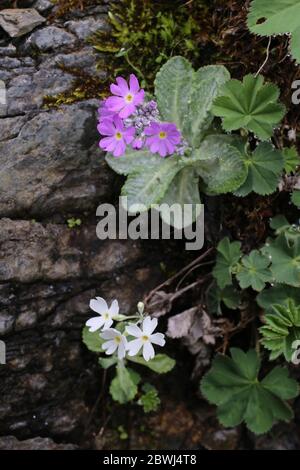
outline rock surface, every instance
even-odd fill
[[[17,40],[11,40],[7,34],[0,32],[0,80],[4,81],[7,97],[7,106],[3,107],[0,119],[0,339],[6,343],[6,365],[0,365],[0,436],[0,448],[22,449],[26,448],[70,448],[39,436],[49,437],[69,442],[80,442],[85,425],[99,390],[102,373],[97,364],[97,358],[84,347],[81,340],[81,332],[85,322],[90,315],[89,300],[96,295],[101,295],[109,301],[117,297],[123,313],[130,312],[147,291],[161,280],[159,264],[164,258],[160,250],[132,241],[100,241],[96,235],[96,208],[100,202],[113,202],[119,192],[120,180],[108,167],[98,146],[98,135],[96,130],[98,99],[84,100],[50,110],[44,106],[45,95],[55,95],[71,90],[75,78],[73,74],[61,68],[61,64],[71,68],[80,68],[83,72],[95,77],[104,77],[104,72],[96,68],[97,56],[93,48],[84,39],[99,28],[107,28],[104,6],[94,6],[51,22],[47,16],[56,8],[46,0],[19,3],[36,7],[48,21]],[[68,228],[67,219],[74,216],[81,219],[81,225],[75,229]]]
[[[57,444],[52,440],[48,438],[41,438],[39,437],[22,441],[17,440],[14,436],[0,437],[0,450],[74,450],[78,448],[77,446],[70,444]]]
[[[14,38],[22,36],[32,31],[32,30],[46,21],[38,12],[37,10],[31,8],[29,9],[7,9],[0,11],[0,26],[8,33],[10,37]]]

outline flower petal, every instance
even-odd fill
[[[127,347],[129,357],[130,356],[135,356],[140,350],[143,345],[143,341],[141,339],[138,339],[128,342]]]
[[[125,153],[126,149],[126,145],[124,141],[125,140],[121,140],[117,142],[115,148],[113,152],[113,156],[118,157],[122,156]]]
[[[106,151],[111,152],[113,151],[116,145],[116,141],[114,137],[106,137],[102,139],[101,139],[99,143],[99,147]]]
[[[111,84],[110,86],[110,90],[113,95],[121,96],[122,98],[123,94],[121,89],[118,85],[114,84]]]
[[[94,317],[90,319],[86,322],[86,326],[89,327],[89,331],[91,332],[95,332],[96,331],[102,327],[104,323],[104,319],[100,316],[101,317],[97,316],[99,317]]]
[[[135,106],[137,106],[141,104],[144,100],[145,93],[144,90],[140,90],[134,97],[134,98],[133,102]]]
[[[136,325],[134,324],[129,324],[126,328],[127,333],[130,335],[138,338],[142,336],[143,334],[142,330]]]
[[[103,331],[100,335],[101,338],[105,340],[109,340],[115,338],[119,333],[118,331],[112,328],[111,328]]]
[[[110,307],[109,310],[110,315],[113,317],[117,315],[118,315],[119,311],[119,307],[118,302],[115,298],[112,302]]]
[[[117,84],[120,89],[122,93],[122,96],[124,96],[129,93],[129,89],[128,85],[126,81],[123,77],[117,77],[116,80]]]
[[[126,347],[124,343],[122,342],[121,342],[118,347],[118,357],[119,359],[123,359],[125,357],[126,353]]]
[[[150,342],[145,342],[143,348],[143,356],[145,360],[145,361],[149,361],[149,360],[154,358],[155,354],[154,348]]]
[[[113,322],[114,321],[110,318],[106,320],[105,321],[105,322],[103,326],[103,330],[107,330],[108,329],[112,326]]]
[[[91,300],[89,305],[92,310],[100,314],[104,313],[108,311],[108,306],[106,302],[103,298],[99,297],[95,297],[97,298]]]
[[[137,107],[133,104],[125,104],[125,106],[120,110],[119,114],[120,118],[124,119],[128,117],[132,114],[133,114],[136,108]]]
[[[129,86],[129,91],[134,94],[135,94],[139,91],[140,85],[139,87],[139,82],[137,78],[134,74],[133,74],[130,75]]]
[[[103,119],[97,127],[98,132],[103,135],[112,136],[115,134],[116,130],[111,120],[107,119]]]
[[[151,335],[157,326],[158,322],[157,318],[153,318],[153,319],[149,316],[147,316],[143,321],[142,327],[143,331],[143,334],[147,335]]]
[[[102,349],[106,352],[107,355],[113,354],[116,350],[118,347],[118,345],[116,341],[112,340],[107,342],[102,345]]]
[[[166,341],[165,342],[164,335],[165,334],[160,333],[151,334],[149,338],[151,343],[161,346],[164,346]]]
[[[117,112],[118,112],[124,107],[125,103],[124,98],[120,97],[112,96],[107,99],[107,108],[112,111]]]

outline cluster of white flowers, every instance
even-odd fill
[[[118,359],[124,359],[127,353],[130,356],[136,356],[142,350],[143,357],[147,361],[154,358],[155,352],[152,344],[163,346],[165,345],[164,333],[154,333],[158,323],[157,319],[149,316],[139,318],[136,323],[129,323],[125,328],[124,334],[112,327],[114,320],[118,320],[119,314],[118,300],[114,300],[109,308],[106,301],[102,297],[97,297],[90,301],[90,308],[99,315],[90,319],[86,323],[91,333],[101,329],[100,337],[105,340],[102,347],[107,355],[113,354],[117,351]],[[138,303],[138,309],[141,315],[144,307],[142,303]],[[123,321],[127,317],[122,317]]]

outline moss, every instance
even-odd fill
[[[52,0],[52,4],[53,3],[58,6],[57,7],[51,18],[54,19],[62,17],[71,12],[75,10],[79,10],[83,11],[85,8],[102,3],[102,0]]]
[[[181,55],[191,60],[194,64],[198,64],[201,54],[202,28],[198,16],[205,17],[209,7],[209,0],[195,0],[189,1],[175,0],[171,1],[163,0],[122,0],[116,3],[112,3],[108,14],[110,27],[110,31],[100,31],[90,37],[89,42],[98,51],[104,54],[103,60],[99,60],[99,67],[106,68],[110,77],[119,74],[128,75],[132,70],[136,73],[142,82],[142,86],[146,86],[151,89],[156,72],[167,59],[174,55]]]
[[[95,98],[104,99],[107,95],[107,91],[103,85],[103,81],[96,77],[88,74],[79,69],[61,66],[59,67],[66,72],[74,76],[74,82],[68,91],[52,96],[50,95],[44,96],[43,107],[47,109],[57,108],[63,105],[69,105],[79,101]]]

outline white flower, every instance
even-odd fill
[[[109,309],[105,300],[100,297],[96,297],[96,299],[92,299],[89,304],[91,309],[99,314],[101,316],[94,317],[90,319],[86,322],[86,326],[90,327],[89,330],[90,332],[94,332],[99,329],[106,330],[112,326],[114,317],[118,315],[119,309],[118,301],[114,299]]]
[[[166,345],[165,344],[164,334],[158,333],[152,334],[156,327],[158,322],[156,318],[152,319],[148,316],[143,321],[142,325],[142,329],[135,324],[131,324],[126,327],[126,330],[129,335],[138,338],[129,342],[127,348],[129,356],[135,356],[143,347],[143,358],[147,361],[155,357],[155,352],[153,347],[151,343],[162,346]]]
[[[101,338],[108,341],[103,343],[102,348],[107,353],[105,354],[109,355],[113,354],[117,349],[118,353],[118,358],[122,360],[125,356],[127,345],[128,344],[125,336],[115,329],[111,328],[102,332],[100,335]]]

